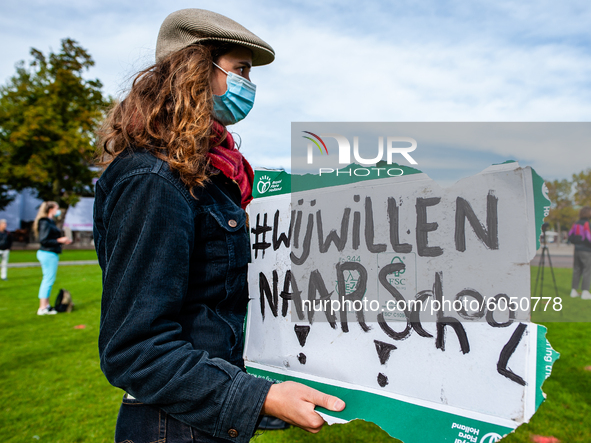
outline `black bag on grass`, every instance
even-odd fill
[[[71,295],[68,290],[60,289],[55,301],[54,308],[58,313],[69,312],[73,310],[74,306]]]

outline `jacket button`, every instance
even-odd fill
[[[237,224],[236,220],[232,219],[228,221],[228,225],[233,228],[237,226]]]
[[[234,429],[231,429],[228,431],[228,435],[233,438],[236,438],[238,435],[238,431]]]

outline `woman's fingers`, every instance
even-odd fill
[[[345,407],[345,403],[338,398],[321,392],[313,389],[309,388],[312,392],[311,402],[326,409],[333,411],[342,411]]]
[[[299,383],[291,382],[285,382],[272,386],[268,394],[263,407],[263,412],[276,417],[310,432],[315,433],[319,431],[325,423],[320,415],[314,411],[315,406],[320,406],[333,411],[340,411],[344,409],[345,403],[336,397],[328,395]]]

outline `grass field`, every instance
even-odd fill
[[[118,390],[110,386],[99,369],[97,344],[101,286],[100,269],[97,265],[85,266],[63,266],[59,268],[52,299],[59,288],[67,288],[72,294],[76,305],[73,314],[40,317],[35,314],[38,307],[37,293],[42,271],[38,268],[25,268],[9,269],[8,281],[0,283],[0,397],[4,412],[0,419],[0,428],[4,430],[5,442],[29,442],[42,441],[56,443],[112,441],[112,431],[117,412],[117,402],[121,399]],[[79,325],[84,325],[85,329],[75,329]]]
[[[97,260],[97,256],[95,250],[85,250],[67,249],[62,252],[60,259],[62,261],[68,261],[91,260]],[[37,262],[36,254],[37,250],[14,250],[10,252],[9,263],[16,263]]]
[[[0,417],[0,425],[6,442],[40,442],[63,443],[88,442],[112,442],[121,391],[109,385],[99,369],[97,343],[100,309],[100,269],[97,265],[60,267],[52,298],[60,287],[67,288],[72,293],[76,306],[73,313],[42,317],[36,315],[38,286],[41,279],[40,268],[9,268],[8,282],[0,281],[0,400],[4,412]],[[564,443],[591,442],[591,373],[583,368],[591,364],[591,323],[545,323],[548,328],[548,339],[562,357],[555,363],[552,377],[543,385],[548,397],[530,423],[519,428],[516,433],[507,437],[503,442],[514,443],[531,442],[531,435],[554,436]],[[315,436],[295,428],[284,431],[268,431],[255,438],[256,443],[302,442],[396,442],[372,423],[356,421],[345,425],[328,426]],[[565,313],[585,311],[591,307],[591,301],[568,298],[571,270],[555,269],[559,290],[564,302]],[[25,255],[36,251],[14,251],[10,260],[33,261]],[[543,295],[553,295],[552,280],[547,277]],[[66,253],[80,253],[86,251],[65,251],[62,260],[73,260]],[[87,255],[79,254],[77,259],[93,259]],[[535,279],[535,267],[531,271]]]

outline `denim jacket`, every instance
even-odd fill
[[[251,437],[271,383],[246,374],[243,369],[243,325],[248,299],[247,270],[250,254],[245,212],[241,207],[238,187],[221,174],[214,176],[205,186],[194,188],[194,198],[167,164],[145,151],[120,155],[112,162],[97,182],[94,212],[94,239],[103,276],[103,288],[99,342],[101,368],[111,384],[121,388],[143,403],[158,407],[183,422],[215,437],[246,443]]]

